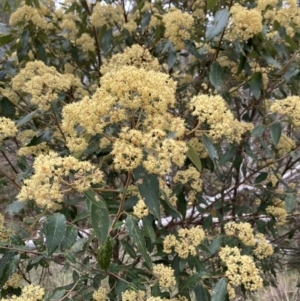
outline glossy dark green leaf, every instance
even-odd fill
[[[209,291],[200,284],[197,284],[194,288],[194,292],[196,300],[197,301],[210,301],[210,296]]]
[[[37,145],[43,142],[48,140],[51,132],[48,130],[46,131],[42,134],[38,136],[34,136],[28,144],[26,145],[27,147]]]
[[[214,17],[214,21],[210,22],[213,24],[209,24],[207,27],[206,34],[206,40],[208,41],[212,39],[216,36],[220,34],[225,28],[227,24],[229,17],[229,13],[228,9],[221,9],[223,10],[219,10]]]
[[[30,31],[27,29],[25,29],[22,34],[21,38],[18,44],[17,51],[17,55],[19,63],[21,62],[28,53],[30,49],[29,41],[30,37]]]
[[[0,104],[1,108],[2,116],[9,118],[13,118],[15,114],[15,108],[12,102],[6,97],[2,97]]]
[[[198,170],[200,173],[202,170],[202,165],[200,159],[198,155],[191,144],[187,143],[188,150],[186,154],[187,154],[187,156],[195,166]]]
[[[9,35],[0,36],[0,46],[2,46],[11,42],[15,40],[15,37],[13,35],[9,34]]]
[[[172,44],[169,48],[167,60],[167,63],[169,70],[172,69],[175,63],[177,58],[177,54],[175,49]]]
[[[136,218],[132,216],[128,216],[126,220],[126,226],[128,230],[129,236],[132,240],[133,244],[136,246],[137,250],[141,253],[142,257],[145,261],[148,267],[148,268],[152,269],[152,261],[150,256],[147,251],[145,240],[141,230],[138,225],[138,222]]]
[[[209,251],[211,255],[215,254],[217,252],[221,245],[222,241],[220,237],[215,238],[213,241],[212,241],[208,247]]]
[[[288,214],[292,213],[293,209],[294,210],[296,203],[296,199],[294,194],[288,194],[285,199],[285,207]]]
[[[91,211],[91,220],[93,228],[98,239],[100,243],[104,243],[108,235],[109,227],[109,212],[107,206],[105,202],[102,198],[97,199],[96,201],[95,194],[92,190],[87,190],[89,191],[84,192],[84,194],[91,203],[90,209]]]
[[[59,213],[56,213],[49,217],[48,217],[43,227],[43,232],[46,238],[46,243],[47,251],[48,255],[49,255],[53,254],[63,239],[65,235],[66,231],[66,219],[64,215]]]
[[[202,271],[204,272],[199,272],[194,274],[191,276],[185,281],[183,286],[179,288],[182,290],[184,290],[184,289],[192,287],[195,283],[199,282],[203,277],[208,275],[207,272],[206,272]]]
[[[186,48],[190,53],[191,54],[197,58],[199,59],[203,59],[202,58],[200,54],[197,50],[194,42],[190,40],[186,40],[188,41],[185,41],[185,44]]]
[[[152,215],[147,215],[149,216],[143,217],[142,222],[143,220],[143,228],[144,228],[147,235],[150,239],[153,244],[155,241],[156,236],[154,228],[153,229],[154,220]]]
[[[151,14],[150,10],[147,10],[143,16],[140,23],[141,30],[145,29],[148,26],[151,19]]]
[[[112,243],[110,237],[107,237],[105,241],[100,246],[97,253],[97,260],[99,265],[101,269],[106,270],[109,268],[111,262],[112,252],[113,251],[112,247]]]
[[[265,126],[263,125],[259,125],[257,126],[252,130],[251,135],[254,137],[258,137],[262,135],[265,130]]]
[[[271,136],[274,146],[276,147],[279,142],[282,132],[282,130],[281,123],[279,121],[276,121],[272,123],[271,128]]]
[[[214,86],[216,90],[221,90],[222,86],[223,88],[224,80],[223,82],[224,74],[223,69],[220,64],[216,61],[212,64],[212,65],[210,69],[209,76],[210,81],[213,86]]]
[[[290,36],[286,35],[285,38],[285,42],[287,42],[293,50],[297,50],[298,49],[298,45],[297,44]]]
[[[219,161],[219,165],[221,166],[231,161],[232,161],[236,154],[237,150],[236,146],[232,145],[220,159]]]
[[[249,82],[249,84],[251,91],[256,99],[258,100],[259,99],[261,95],[262,85],[262,76],[261,72],[256,72],[254,74]]]
[[[36,114],[37,116],[37,111],[34,111],[25,115],[20,119],[18,120],[16,124],[18,128],[19,127],[23,125],[29,121],[34,117],[35,117]]]
[[[61,298],[65,295],[66,291],[65,289],[61,288],[57,288],[53,293],[49,298],[45,298],[45,301],[58,301],[63,299]]]
[[[0,287],[1,289],[6,282],[11,276],[14,273],[18,266],[20,259],[20,254],[16,254],[15,252],[14,252],[9,251],[5,252],[0,261]]]
[[[5,212],[6,212],[11,215],[19,213],[26,205],[26,202],[22,201],[15,201],[13,202],[6,207]]]
[[[213,290],[212,294],[211,301],[225,301],[227,293],[227,282],[226,278],[222,278],[220,279],[219,279]]]
[[[38,58],[41,60],[46,64],[47,64],[47,54],[44,47],[40,41],[36,38],[34,39],[36,50],[37,48]]]
[[[160,219],[160,211],[159,188],[159,181],[157,175],[153,174],[149,174],[144,167],[140,166],[134,170],[133,173],[135,181],[137,184],[140,194],[144,200],[149,210],[156,218]]]
[[[209,138],[204,134],[203,135],[202,140],[207,151],[209,155],[213,162],[215,162],[215,159],[219,160],[219,157],[215,149],[215,148]]]
[[[77,236],[78,234],[78,230],[74,227],[70,225],[67,225],[66,230],[65,236],[64,237],[60,245],[61,246],[61,250],[65,250],[71,248],[72,246],[76,241]]]
[[[102,43],[101,43],[103,51],[105,52],[103,53],[107,53],[110,49],[113,41],[113,29],[111,28],[107,30],[102,39]]]
[[[259,174],[255,179],[255,184],[258,184],[262,182],[267,179],[268,175],[268,174],[267,172],[263,172]]]

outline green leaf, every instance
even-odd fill
[[[30,31],[26,28],[23,32],[20,40],[18,44],[17,51],[17,55],[19,63],[22,61],[29,51],[30,49],[29,41],[30,37]]]
[[[222,278],[220,279],[219,279],[213,290],[212,295],[211,301],[225,301],[227,293],[227,282],[226,278]]]
[[[212,23],[207,26],[206,35],[206,40],[208,41],[212,39],[219,34],[224,30],[226,26],[230,15],[228,9],[223,9],[218,11],[214,17],[214,21]]]
[[[176,50],[172,44],[171,42],[169,45],[168,52],[167,63],[169,70],[173,67],[176,61],[177,57],[177,55]]]
[[[195,166],[198,170],[200,173],[202,170],[202,165],[200,159],[198,155],[191,144],[187,143],[188,150],[186,154],[187,154],[187,156],[190,160]]]
[[[218,237],[214,239],[208,247],[209,251],[211,255],[215,254],[218,250],[222,242],[221,238],[219,237]]]
[[[210,301],[210,296],[209,291],[200,284],[197,284],[194,289],[194,290],[196,301]]]
[[[64,215],[59,213],[56,213],[49,217],[48,218],[43,227],[43,233],[45,234],[46,238],[46,243],[47,251],[48,255],[49,255],[53,254],[56,249],[64,238],[66,231],[66,219]]]
[[[220,167],[221,166],[227,163],[228,162],[233,161],[231,160],[235,157],[237,150],[236,146],[232,145],[221,158],[219,162]]]
[[[285,199],[285,207],[288,214],[292,213],[293,209],[294,210],[296,203],[296,199],[294,194],[288,194],[286,198]]]
[[[6,34],[10,32],[10,31],[6,24],[2,23],[0,23],[0,35]]]
[[[107,30],[102,39],[102,48],[105,54],[110,50],[113,40],[113,34],[112,36],[113,30],[112,28],[111,28]]]
[[[66,233],[65,236],[62,241],[60,245],[61,245],[61,250],[63,250],[71,248],[72,246],[76,241],[77,236],[78,234],[78,230],[74,227],[70,225],[67,225],[66,229]]]
[[[37,48],[38,58],[41,59],[46,65],[47,63],[47,54],[44,47],[40,41],[36,38],[34,39],[36,50]]]
[[[255,184],[258,184],[262,182],[267,179],[268,175],[268,174],[267,172],[263,172],[261,173],[257,176],[255,180]]]
[[[159,181],[157,175],[154,174],[150,174],[146,171],[144,167],[140,166],[133,171],[133,173],[135,181],[138,185],[139,192],[143,199],[149,210],[156,218],[160,219],[160,211],[159,188]]]
[[[15,252],[14,252],[9,251],[5,252],[0,261],[0,287],[1,289],[6,282],[11,276],[15,271],[17,268],[18,264],[20,260],[20,254],[16,254]]]
[[[19,120],[18,122],[17,120],[16,126],[19,127],[23,125],[29,121],[34,117],[35,117],[36,114],[37,116],[37,111],[37,110],[30,113],[25,115],[20,119]]]
[[[100,243],[104,243],[108,235],[109,227],[109,212],[106,204],[104,200],[101,198],[98,200],[95,199],[95,193],[91,190],[84,192],[84,194],[91,202],[91,220],[93,228],[98,239]]]
[[[217,4],[218,0],[208,0],[207,3],[207,10],[210,10]]]
[[[191,54],[195,56],[196,58],[201,59],[202,59],[202,57],[197,50],[194,42],[190,40],[186,40],[188,41],[185,41],[185,44],[186,48],[190,53]]]
[[[290,36],[286,35],[285,38],[285,42],[286,42],[291,46],[292,50],[298,50],[298,46]]]
[[[221,66],[218,62],[215,61],[212,65],[209,74],[209,78],[211,83],[215,88],[217,90],[221,90],[221,89],[223,86],[223,76],[224,78],[223,70]]]
[[[201,272],[194,274],[187,279],[184,283],[184,285],[179,289],[183,291],[184,289],[192,287],[197,281],[198,283],[200,279],[201,280],[204,276],[207,276],[207,272]]]
[[[0,36],[0,46],[2,46],[11,42],[15,40],[15,37],[13,35],[9,34],[10,35]]]
[[[106,270],[109,268],[111,262],[112,252],[113,252],[112,245],[110,237],[107,237],[104,243],[99,247],[97,255],[97,260],[99,265],[101,269]]]
[[[44,132],[44,133],[39,136],[34,136],[31,140],[26,146],[28,147],[30,146],[34,146],[39,144],[43,142],[48,140],[49,137],[51,132],[49,131],[51,130],[48,130]]]
[[[147,10],[142,19],[140,23],[140,29],[142,30],[146,28],[148,26],[151,19],[151,12],[148,10]]]
[[[19,213],[25,206],[26,204],[26,202],[22,201],[14,201],[14,202],[10,204],[6,207],[5,212],[11,215]]]
[[[45,299],[45,301],[57,301],[62,300],[62,298],[66,292],[66,290],[62,288],[57,288],[50,297]]]
[[[215,162],[215,159],[219,160],[219,157],[212,143],[208,137],[204,134],[203,135],[202,139],[204,144],[204,145],[207,150],[209,155],[213,162]]]
[[[155,241],[156,235],[153,226],[154,221],[153,216],[149,215],[145,217],[144,216],[142,220],[143,222],[143,227],[145,230],[152,243],[156,242]]]
[[[259,125],[257,126],[252,130],[251,135],[253,137],[258,137],[262,135],[265,130],[265,126],[263,125]]]
[[[13,118],[15,114],[15,108],[12,102],[6,97],[2,97],[0,104],[2,113],[1,115],[8,118]]]
[[[261,72],[256,72],[254,74],[249,82],[249,85],[252,92],[254,96],[257,100],[259,99],[261,95],[262,85],[262,76]]]
[[[132,216],[128,216],[126,220],[126,226],[128,230],[129,236],[132,240],[133,244],[135,244],[137,248],[138,251],[140,252],[148,267],[148,268],[152,269],[152,261],[150,256],[147,251],[145,240],[140,228],[139,228],[137,219],[136,218]]]
[[[272,123],[271,128],[271,136],[274,146],[276,147],[279,142],[282,132],[282,130],[281,123],[278,121],[274,121],[276,122]]]

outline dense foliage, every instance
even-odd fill
[[[251,294],[263,287],[275,283],[276,272],[294,255],[298,247],[297,237],[300,225],[298,217],[298,175],[300,156],[300,116],[299,77],[300,10],[295,0],[221,1],[212,0],[178,1],[112,1],[66,0],[62,3],[55,3],[51,0],[3,0],[3,10],[9,17],[9,25],[0,24],[0,131],[2,214],[0,218],[0,282],[1,300],[106,300],[139,301],[234,300],[236,296]],[[54,262],[73,275],[70,284],[46,289],[37,281],[30,279],[31,271],[38,268],[46,274]]]

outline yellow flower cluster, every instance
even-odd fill
[[[41,154],[45,154],[49,153],[50,149],[47,145],[47,143],[45,142],[43,142],[39,144],[34,146],[25,147],[21,147],[18,151],[18,155],[21,156],[30,156],[32,155],[37,156]]]
[[[244,285],[246,290],[254,291],[262,287],[263,283],[262,279],[259,275],[259,270],[257,269],[253,260],[250,256],[246,255],[241,255],[240,251],[237,247],[231,248],[227,246],[220,249],[219,255],[222,261],[227,267],[225,274],[228,279],[230,286],[237,286]],[[233,295],[232,291],[230,295]]]
[[[162,288],[168,289],[174,287],[176,284],[176,280],[174,276],[174,271],[171,267],[167,267],[162,264],[156,264],[158,265],[154,266],[153,271],[154,276],[158,279],[159,283],[159,286]]]
[[[281,156],[285,155],[291,151],[291,150],[296,148],[296,142],[289,137],[284,134],[282,134],[278,143],[276,147],[277,150],[278,148],[278,155]]]
[[[93,38],[89,35],[87,33],[83,33],[80,37],[81,38],[76,39],[76,45],[77,45],[81,46],[84,52],[88,53],[89,51],[94,52],[95,50],[95,42]]]
[[[153,57],[150,53],[148,49],[137,44],[135,44],[130,47],[126,48],[123,53],[119,53],[115,55],[111,58],[109,62],[105,60],[100,70],[102,75],[113,71],[117,71],[124,66],[134,66],[137,68],[142,68],[146,70],[160,71],[160,67],[158,59]]]
[[[278,4],[279,0],[258,0],[257,3],[257,7],[260,11],[264,11],[268,6],[270,7],[274,7]]]
[[[194,149],[200,157],[201,158],[207,158],[208,154],[206,149],[202,141],[197,138],[198,137],[192,137],[188,142]]]
[[[194,0],[192,6],[192,16],[200,21],[204,21],[206,17],[205,12],[204,10],[206,6],[206,2],[202,0]]]
[[[257,9],[248,9],[236,3],[232,7],[230,11],[231,13],[231,17],[229,21],[229,33],[227,38],[232,39],[240,38],[243,40],[247,40],[251,38],[256,34],[260,33],[263,29],[261,12]]]
[[[5,220],[3,215],[1,213],[0,216],[0,241],[5,242],[7,242],[9,240],[10,236],[14,234],[13,230],[9,228],[5,225]]]
[[[214,96],[204,95],[204,94],[193,97],[190,103],[192,108],[195,107],[192,115],[197,116],[200,123],[208,123],[210,127],[208,134],[214,141],[216,141],[224,136],[226,137],[229,142],[240,142],[242,138],[241,136],[247,131],[252,130],[254,124],[247,123],[243,123],[236,120],[231,112],[228,108],[223,98],[218,95]]]
[[[45,293],[45,290],[38,285],[37,286],[31,285],[30,285],[23,287],[21,295],[17,297],[15,295],[10,298],[1,298],[0,301],[8,301],[12,300],[17,301],[37,301],[42,300],[43,297]]]
[[[253,252],[256,256],[259,259],[263,259],[267,257],[272,255],[274,252],[272,245],[269,243],[267,241],[264,235],[262,234],[257,234],[256,237],[256,241],[257,245]]]
[[[93,10],[93,12],[91,18],[91,22],[93,26],[97,27],[101,27],[104,25],[111,27],[115,26],[115,22],[120,28],[123,25],[124,21],[124,13],[123,9],[121,5],[112,4],[108,4],[101,2],[97,2]]]
[[[190,166],[187,170],[178,171],[173,179],[175,183],[180,183],[185,184],[190,183],[192,188],[198,192],[200,192],[202,189],[202,184],[201,175],[199,171],[194,167]]]
[[[4,139],[15,136],[17,132],[17,128],[15,124],[11,119],[4,117],[0,117],[0,143],[2,143]]]
[[[140,301],[144,300],[145,296],[146,296],[146,292],[139,290],[137,292],[130,290],[126,290],[126,291],[122,293],[122,301]]]
[[[231,223],[227,223],[224,227],[225,234],[229,236],[235,236],[239,238],[246,246],[253,246],[257,243],[256,242],[251,225],[248,223],[241,223],[229,222]]]
[[[184,14],[181,10],[177,9],[172,9],[166,13],[163,17],[163,21],[166,29],[164,34],[166,38],[170,40],[174,45],[177,50],[181,50],[185,47],[184,40],[188,40],[190,37],[190,30],[192,29],[194,21],[193,16],[186,12]]]
[[[3,288],[6,289],[10,287],[15,289],[19,288],[20,284],[20,283],[23,279],[22,275],[21,275],[17,273],[13,273],[6,283],[4,284]]]
[[[165,253],[171,253],[173,248],[180,258],[186,258],[190,255],[195,256],[197,255],[197,252],[196,247],[202,242],[205,237],[205,234],[203,230],[198,226],[193,228],[187,229],[180,229],[178,232],[178,239],[176,239],[175,235],[170,234],[165,237],[163,244]]]
[[[10,25],[15,25],[19,23],[27,23],[31,21],[34,25],[42,29],[47,29],[47,22],[42,14],[42,12],[36,8],[31,6],[25,5],[21,6],[23,7],[19,7],[16,11],[11,14],[10,19],[9,21]]]
[[[274,198],[272,201],[273,205],[269,206],[266,208],[266,212],[267,214],[272,216],[275,217],[278,225],[282,225],[285,224],[286,220],[287,214],[285,207],[285,202],[278,198]]]
[[[33,165],[35,172],[31,178],[25,180],[20,192],[17,197],[20,201],[33,200],[40,206],[55,210],[60,206],[56,203],[61,203],[63,200],[64,194],[72,189],[82,192],[90,188],[91,183],[101,183],[103,179],[103,175],[101,171],[93,166],[92,164],[86,161],[81,162],[71,156],[62,158],[52,151],[48,155],[39,155],[36,159]]]
[[[149,214],[149,211],[143,199],[140,199],[137,203],[133,208],[133,212],[135,216],[136,215],[139,219],[141,219]]]
[[[93,293],[93,299],[96,301],[105,301],[107,296],[107,292],[106,288],[100,287],[98,290]]]
[[[55,100],[58,96],[58,91],[65,91],[70,89],[72,81],[69,78],[73,76],[69,74],[67,76],[63,75],[56,71],[55,67],[49,67],[45,65],[42,61],[36,61],[32,62],[28,62],[25,67],[25,68],[21,70],[19,74],[14,77],[12,81],[12,86],[14,90],[25,93],[31,95],[31,104],[38,105],[40,109],[44,110],[48,110],[50,107],[50,103]]]
[[[77,24],[76,26],[76,21],[79,21],[79,17],[72,13],[67,13],[59,12],[60,18],[63,19],[59,22],[59,26],[63,31],[63,36],[72,40],[74,40],[76,35],[78,31]]]
[[[180,297],[177,297],[169,299],[157,297],[153,297],[147,298],[147,301],[188,301],[188,299],[187,298],[183,296],[178,296]]]
[[[292,123],[297,127],[299,127],[300,125],[300,97],[298,96],[290,96],[282,100],[278,100],[270,106],[270,111],[273,113],[278,113],[282,115],[286,115],[291,118]]]

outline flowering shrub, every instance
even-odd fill
[[[65,300],[176,301],[199,300],[223,301],[250,294],[274,282],[275,271],[285,259],[284,254],[297,249],[296,233],[299,229],[298,208],[300,141],[298,129],[300,124],[299,65],[300,10],[295,0],[282,2],[275,0],[239,1],[119,1],[66,0],[59,3],[49,0],[7,1],[3,8],[10,16],[10,25],[0,24],[0,175],[0,193],[9,195],[2,204],[3,213],[0,217],[0,300]],[[72,271],[72,281],[67,285],[48,289],[28,277],[32,269],[39,267],[45,272],[58,257],[65,271]]]

